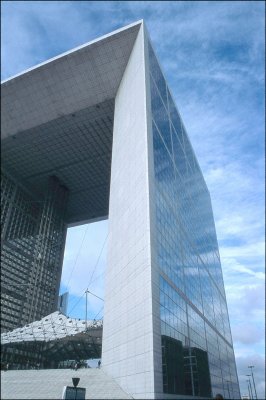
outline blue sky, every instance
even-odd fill
[[[183,2],[79,2],[41,2],[8,2],[2,1],[2,47],[2,80],[45,60],[139,19],[144,19],[167,80],[175,98],[211,194],[219,244],[238,371],[242,394],[247,393],[246,378],[248,364],[255,365],[255,375],[259,397],[265,397],[264,368],[264,290],[265,281],[264,258],[264,61],[265,54],[264,31],[264,3],[243,1]],[[106,260],[106,244],[96,268],[96,264],[107,235],[107,221],[69,230],[68,234],[62,281],[62,290],[68,287],[71,294],[69,309],[73,315],[84,317],[85,304],[84,297],[75,305],[89,283],[92,292],[103,298],[103,279]],[[101,316],[103,302],[90,294],[89,299],[90,317]]]

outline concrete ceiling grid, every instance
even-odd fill
[[[69,226],[96,219],[102,219],[108,217],[114,107],[114,100],[138,32],[141,25],[141,21],[96,40],[37,66],[5,81],[2,84],[2,104],[1,139],[2,167],[38,197],[42,197],[49,175],[55,175],[69,190],[70,194],[66,221]]]

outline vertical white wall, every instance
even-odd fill
[[[161,336],[160,305],[160,277],[159,266],[157,256],[157,243],[156,220],[156,210],[155,187],[154,161],[153,146],[152,120],[151,103],[150,78],[149,69],[150,69],[148,53],[148,43],[150,40],[149,35],[144,24],[145,67],[146,65],[146,98],[147,120],[147,124],[148,158],[149,186],[149,203],[150,225],[151,260],[151,273],[152,295],[152,313],[153,335],[153,356],[154,378],[154,398],[158,399],[167,398],[163,392],[162,361]]]
[[[109,374],[114,377],[123,389],[132,394],[134,398],[154,398],[154,365],[153,342],[152,292],[151,269],[150,218],[149,208],[148,143],[146,105],[145,61],[144,52],[144,37],[143,24],[141,26],[116,97],[115,106],[110,196],[109,215],[109,238],[108,261],[106,279],[102,363],[104,370]]]

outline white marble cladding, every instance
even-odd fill
[[[135,40],[141,21],[139,21],[121,29],[52,59],[5,81],[1,85],[1,139],[14,135],[56,119],[95,105],[115,96]]]
[[[154,398],[159,399],[163,398],[163,387],[162,364],[161,333],[160,308],[160,285],[159,281],[160,277],[159,267],[157,257],[156,219],[155,194],[155,182],[154,165],[153,144],[152,123],[151,100],[150,81],[149,70],[148,43],[150,40],[149,35],[144,25],[145,64],[146,68],[146,103],[147,117],[148,161],[149,183],[149,203],[150,225],[151,264],[152,296],[152,307],[153,329],[153,355],[154,377]]]
[[[148,161],[146,98],[144,44],[143,25],[139,32],[130,57],[115,100],[115,108],[109,214],[109,237],[108,264],[106,278],[102,360],[103,367],[107,373],[114,377],[123,389],[135,398],[154,398],[154,369],[151,264]]]

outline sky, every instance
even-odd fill
[[[2,1],[1,26],[1,80],[5,79],[52,57],[140,19],[144,19],[167,81],[173,94],[205,178],[211,195],[223,272],[240,386],[242,395],[248,393],[245,375],[249,373],[247,365],[254,365],[255,379],[259,398],[265,398],[264,361],[265,312],[264,225],[264,154],[265,38],[265,4],[259,1],[227,1],[118,2],[109,1],[98,2]],[[100,318],[103,314],[103,301],[94,296],[104,297],[104,276],[108,237],[108,221],[69,229],[63,267],[61,291],[69,290],[70,296],[68,311],[69,315],[85,318],[85,297],[84,292],[87,287],[94,294],[88,294],[89,318]]]

